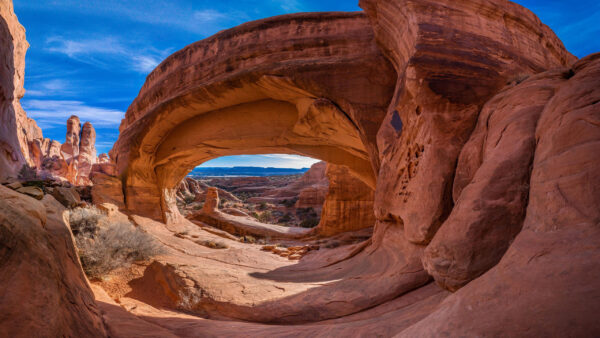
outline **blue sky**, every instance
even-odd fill
[[[100,152],[107,152],[118,137],[118,126],[128,106],[136,96],[148,73],[164,58],[187,45],[220,31],[248,21],[276,15],[304,11],[359,11],[358,0],[235,0],[208,1],[204,0],[14,0],[15,13],[27,31],[27,39],[31,45],[26,60],[25,87],[27,91],[22,103],[29,116],[35,118],[46,136],[64,142],[66,119],[73,114],[93,123],[97,131],[97,147]],[[580,57],[600,51],[600,2],[587,0],[575,1],[553,0],[522,0],[516,1],[533,11],[558,34],[570,51]],[[215,160],[205,165],[250,165],[288,167],[301,167],[310,165],[311,159],[302,160],[290,155],[262,156],[241,156]]]

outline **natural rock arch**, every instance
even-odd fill
[[[515,88],[525,78],[540,73],[535,79],[551,79],[564,88],[585,86],[597,72],[594,57],[577,63],[553,32],[528,10],[508,1],[468,0],[399,0],[393,1],[361,0],[371,26],[362,14],[332,13],[289,15],[246,24],[191,45],[168,58],[151,74],[121,125],[121,134],[110,155],[116,162],[129,209],[145,216],[160,217],[159,202],[167,222],[178,217],[172,210],[169,190],[192,166],[216,156],[245,153],[284,152],[304,154],[349,166],[356,175],[376,186],[374,208],[377,221],[371,239],[338,256],[301,261],[298,265],[252,275],[262,279],[327,283],[280,300],[249,306],[236,306],[232,318],[267,323],[302,323],[346,316],[389,301],[435,280],[446,290],[456,291],[419,324],[425,332],[461,333],[463,325],[453,326],[457,318],[477,327],[471,332],[503,332],[505,323],[471,321],[472,316],[483,316],[489,303],[492,313],[506,314],[514,327],[530,327],[530,305],[545,302],[546,290],[557,290],[561,283],[581,287],[577,278],[560,279],[539,292],[535,281],[543,279],[545,271],[564,272],[549,260],[533,271],[528,265],[535,252],[556,245],[541,225],[555,215],[538,212],[544,205],[538,196],[537,204],[525,204],[524,194],[558,193],[554,187],[527,186],[536,145],[516,154],[511,169],[521,175],[511,183],[477,179],[475,173],[487,177],[504,169],[484,152],[480,140],[503,128],[502,121],[479,119],[491,115],[497,102],[512,109],[522,100],[518,95],[500,101],[508,89],[522,90],[532,86],[532,81]],[[534,125],[540,115],[549,121],[567,107],[553,108],[554,89],[539,101],[550,107],[539,113],[543,106],[526,102],[523,110]],[[497,211],[490,202],[471,214],[469,201],[510,199],[514,185],[521,190],[508,209]],[[541,328],[569,302],[570,296],[556,296],[546,315],[534,319]],[[507,232],[497,239],[490,230],[497,220],[516,210]],[[539,136],[540,144],[553,145],[550,132],[529,127],[524,133],[528,142]],[[526,298],[518,281],[507,285],[498,275],[529,277],[531,296]],[[257,118],[246,114],[251,111],[265,113],[264,135],[253,129]],[[219,116],[249,120],[250,128],[217,120]],[[331,126],[324,135],[306,127],[316,118],[326,118],[313,126]],[[552,251],[552,258],[573,247],[565,241]],[[522,135],[510,130],[504,140],[519,142]],[[195,135],[197,125],[209,129],[207,134]],[[505,312],[506,301],[522,305]],[[586,305],[575,305],[578,314],[585,313]],[[470,227],[478,228],[474,237],[459,235],[470,234]],[[211,132],[209,122],[224,127]],[[345,153],[343,161],[330,157]],[[590,94],[585,105],[595,104]],[[439,328],[429,332],[432,321]],[[477,263],[475,270],[462,267]],[[482,298],[498,302],[480,302]],[[580,264],[581,271],[591,270]]]
[[[375,137],[392,95],[396,75],[391,65],[380,53],[367,20],[363,13],[331,13],[327,14],[306,14],[283,16],[242,25],[191,45],[169,57],[150,74],[138,97],[130,107],[120,129],[122,134],[110,154],[117,163],[124,186],[127,208],[170,222],[177,219],[179,213],[174,205],[175,186],[188,172],[203,162],[220,156],[241,154],[286,153],[306,155],[336,164],[348,166],[354,174],[374,189],[379,165],[379,160]],[[155,206],[160,202],[162,213]]]

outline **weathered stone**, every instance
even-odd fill
[[[93,204],[98,205],[105,203],[110,203],[115,205],[119,208],[125,208],[121,181],[118,178],[101,173],[93,173],[91,176],[91,180],[93,184],[91,190],[92,200]]]
[[[358,179],[352,176],[348,168],[329,164],[327,168],[327,175],[329,182],[329,187],[326,199],[324,203],[320,222],[315,230],[319,235],[330,236],[349,231],[354,231],[375,226],[375,220],[373,206],[374,192],[372,188],[366,185]]]
[[[30,196],[36,199],[40,200],[44,197],[44,193],[42,189],[38,187],[34,186],[25,186],[20,188],[16,189],[17,192]]]
[[[18,181],[12,183],[6,184],[6,188],[7,187],[13,190],[17,190],[23,187],[23,186],[20,181],[19,183]]]
[[[2,300],[0,304],[0,337],[23,337],[40,336],[105,337],[106,333],[92,294],[80,265],[70,230],[64,221],[64,208],[50,196],[46,195],[42,202],[26,197],[0,185],[0,261],[2,265],[0,272],[0,283],[2,287]]]
[[[76,207],[82,203],[80,196],[75,187],[55,187],[49,189],[49,193],[59,202],[66,208],[72,208]]]
[[[90,122],[85,122],[82,128],[79,149],[79,154],[77,160],[77,176],[76,183],[79,185],[89,185],[91,182],[89,178],[93,165],[97,162],[95,143],[96,137],[96,133],[94,128]]]

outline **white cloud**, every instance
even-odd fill
[[[85,39],[76,41],[57,36],[53,36],[46,40],[46,50],[53,53],[63,54],[74,60],[101,68],[109,69],[119,65],[124,68],[133,70],[142,73],[148,73],[154,69],[160,62],[170,54],[171,50],[160,50],[150,47],[135,48],[132,46],[127,46],[121,43],[119,39],[112,37],[104,37],[96,39]]]
[[[49,96],[59,94],[65,95],[66,94],[72,94],[72,92],[69,88],[69,85],[67,81],[59,79],[46,80],[48,81],[39,82],[31,89],[27,89],[25,93],[29,96]]]
[[[213,22],[227,18],[226,14],[213,9],[205,9],[203,10],[195,11],[193,15],[194,19],[200,21],[200,23],[208,23]]]
[[[67,119],[72,115],[77,115],[82,122],[88,121],[97,127],[113,127],[117,129],[125,113],[118,110],[89,106],[80,101],[62,100],[39,100],[33,99],[31,100],[23,100],[22,104],[28,116],[34,119],[43,128],[54,128],[59,126],[64,127]]]
[[[303,7],[298,0],[274,0],[283,10],[290,13],[295,12],[299,12],[303,11]]]

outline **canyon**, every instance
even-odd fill
[[[94,127],[71,116],[64,144],[43,138],[41,130],[21,107],[27,42],[10,0],[0,0],[0,84],[0,286],[0,337],[100,337],[377,336],[388,337],[487,336],[600,336],[600,181],[597,176],[600,144],[600,52],[580,59],[569,53],[555,34],[530,10],[506,0],[360,0],[361,12],[297,13],[250,22],[194,43],[168,57],[152,71],[122,120],[118,139],[108,155],[96,156]],[[260,205],[297,197],[293,208],[321,207],[319,224],[312,228],[261,223],[236,206],[240,199],[234,192],[186,177],[196,166],[220,156],[278,153],[308,156],[322,160],[297,181],[268,188],[264,178],[239,178],[228,184],[261,193],[247,198]],[[83,271],[70,216],[76,207],[93,205],[109,224],[129,223],[158,246],[150,257],[116,269],[101,278],[88,278]],[[18,175],[26,165],[39,176],[50,175],[63,182],[40,187]],[[77,188],[85,201],[65,202],[67,193],[59,189]],[[187,200],[204,203],[195,210],[183,206]],[[40,189],[37,195],[19,189],[26,187]]]

